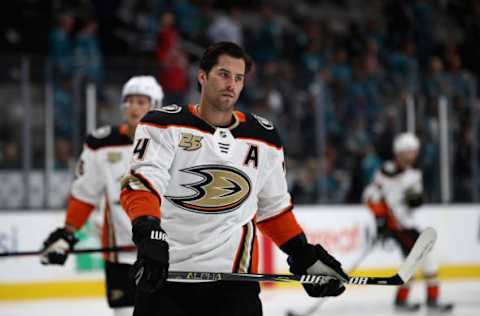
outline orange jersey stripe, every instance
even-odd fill
[[[246,225],[245,224],[242,228],[242,237],[241,235],[239,246],[238,246],[234,262],[232,270],[232,272],[238,272],[240,266],[240,262],[242,255],[245,241],[247,229]]]
[[[376,216],[387,216],[389,209],[385,202],[381,201],[383,202],[368,202],[367,205],[371,212]]]
[[[249,269],[250,271],[248,272],[253,273],[258,273],[259,259],[259,254],[258,235],[256,229],[256,225],[254,225],[255,233],[253,244],[253,248],[251,258],[251,263]]]
[[[160,218],[160,202],[156,195],[150,192],[144,191],[139,191],[124,189],[121,193],[120,198],[121,204],[124,209],[132,222],[136,218],[142,216],[152,216]]]
[[[200,129],[201,128],[194,127],[189,125],[175,124],[170,124],[164,125],[146,122],[142,122],[138,124],[140,125],[144,125],[162,129],[165,129],[171,127],[186,128],[195,130],[199,132],[207,134],[211,134],[209,131]]]
[[[399,229],[399,225],[397,221],[391,212],[387,204],[383,201],[379,202],[368,202],[367,205],[369,209],[374,215],[375,217],[380,218],[384,217],[386,219],[388,227],[392,230],[397,230]]]
[[[254,141],[262,143],[279,151],[283,150],[283,147],[276,146],[276,145],[271,143],[264,140],[258,139],[259,138],[242,137],[237,137],[237,139],[240,139],[250,141]]]
[[[291,209],[282,213],[276,216],[261,222],[257,224],[262,233],[269,237],[276,245],[280,246],[292,238],[304,232],[298,223]]]
[[[81,228],[85,224],[87,220],[94,208],[94,206],[88,203],[82,201],[70,195],[68,202],[65,224],[73,227],[77,230]]]

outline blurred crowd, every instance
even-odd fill
[[[419,166],[424,172],[427,201],[439,202],[440,196],[438,100],[442,95],[448,99],[450,134],[452,146],[453,201],[466,202],[473,200],[472,169],[479,161],[472,161],[477,128],[474,124],[479,69],[480,1],[418,0],[250,1],[179,0],[175,1],[150,0],[92,1],[51,1],[47,8],[38,5],[39,12],[50,18],[44,51],[27,43],[28,35],[38,38],[34,31],[19,38],[13,26],[9,34],[18,40],[1,45],[48,55],[49,74],[54,83],[55,125],[57,168],[68,168],[74,158],[71,148],[73,109],[72,82],[76,76],[97,86],[99,104],[110,105],[106,111],[118,111],[119,95],[105,93],[113,83],[119,88],[122,81],[135,74],[115,68],[112,60],[128,63],[132,60],[154,66],[146,67],[160,82],[165,92],[165,103],[185,104],[197,100],[195,74],[199,54],[208,44],[219,41],[232,41],[244,46],[254,59],[255,63],[238,106],[272,120],[281,134],[286,149],[289,185],[296,203],[354,203],[360,201],[362,191],[382,161],[391,158],[391,146],[394,136],[406,129],[408,102],[415,104],[415,130],[422,142]],[[1,168],[20,168],[19,149],[13,141],[2,143]],[[2,131],[2,139],[8,139],[8,132]],[[104,115],[103,123],[108,123],[109,115]]]

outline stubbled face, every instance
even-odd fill
[[[396,153],[396,159],[399,165],[403,168],[405,168],[411,166],[415,163],[416,160],[418,155],[418,150],[407,150],[409,151],[404,151]]]
[[[214,107],[215,110],[225,112],[232,111],[237,100],[244,86],[245,76],[245,63],[243,59],[233,57],[226,55],[222,55],[218,57],[218,62],[207,75],[202,69],[198,74],[198,79],[202,87],[202,97],[207,105]]]
[[[144,95],[128,95],[125,100],[125,114],[128,126],[135,128],[143,116],[149,111],[150,107],[150,98]]]

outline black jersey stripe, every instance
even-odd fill
[[[167,128],[168,127],[183,127],[196,129],[205,132],[213,134],[216,130],[214,128],[204,121],[191,113],[187,106],[181,106],[181,110],[175,113],[171,113],[160,110],[153,110],[147,113],[142,119],[140,123],[150,124],[154,126]]]
[[[98,131],[103,129],[106,131],[105,134],[100,134],[95,132],[88,135],[86,139],[85,144],[89,149],[95,150],[106,147],[119,146],[129,146],[133,144],[133,140],[126,134],[121,132],[119,126],[107,126],[97,130]]]
[[[154,110],[149,112],[142,118],[141,123],[162,128],[189,128],[212,134],[215,132],[215,128],[190,111],[189,106],[184,105],[179,112],[173,113],[166,112],[159,110]],[[241,112],[244,117],[238,124],[235,124],[231,131],[234,138],[243,139],[249,139],[261,142],[279,149],[283,148],[281,140],[276,130],[265,128],[251,113]]]

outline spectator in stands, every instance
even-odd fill
[[[6,142],[2,147],[2,151],[0,157],[0,168],[3,169],[17,169],[21,167],[21,158],[19,154],[19,150],[18,145],[16,142]]]
[[[70,141],[62,137],[56,139],[55,144],[55,160],[54,169],[68,169],[72,170],[74,163],[74,159],[72,153],[72,147]]]
[[[317,175],[318,173],[318,162],[315,160],[309,160],[298,170],[296,179],[294,179],[292,187],[290,191],[294,204],[312,204],[317,202],[319,197],[319,184]]]
[[[75,18],[69,13],[63,13],[58,16],[57,26],[50,32],[49,39],[49,56],[53,66],[54,74],[59,77],[71,77],[73,70],[73,54],[72,33],[75,26]]]
[[[284,34],[281,26],[277,21],[271,5],[263,4],[260,10],[262,25],[256,36],[253,54],[255,60],[260,63],[277,62],[282,55],[283,43],[282,35]]]
[[[393,52],[390,58],[389,63],[391,73],[391,77],[396,87],[400,89],[405,90],[412,92],[416,90],[418,86],[419,74],[419,68],[418,61],[416,58],[416,47],[414,41],[408,39],[402,43],[402,50]]]
[[[227,13],[219,12],[214,18],[211,24],[207,30],[208,38],[211,43],[213,43],[225,41],[237,43],[239,45],[243,46],[243,29],[242,25],[240,21],[240,10],[235,7],[231,7]]]
[[[332,78],[332,80],[337,81],[343,86],[345,86],[349,84],[352,78],[352,71],[351,67],[349,63],[349,58],[347,50],[343,47],[338,47],[335,51],[333,61],[330,67],[330,71]]]
[[[76,38],[74,51],[75,55],[75,65],[80,73],[85,76],[88,81],[95,83],[97,87],[97,91],[102,92],[103,90],[104,68],[101,48],[96,35],[98,26],[96,19],[90,18],[84,24]]]
[[[447,61],[448,68],[447,69],[447,76],[449,84],[451,88],[451,97],[460,97],[466,99],[472,97],[472,91],[473,85],[471,85],[471,80],[469,76],[463,68],[461,59],[460,55],[456,54],[452,54]]]
[[[352,81],[348,87],[347,92],[347,113],[352,118],[358,116],[366,117],[367,122],[367,126],[370,130],[373,126],[374,121],[378,116],[378,111],[379,104],[378,95],[379,93],[378,88],[378,82],[370,79],[366,70],[366,63],[364,57],[358,57],[354,59],[352,69],[353,76],[352,77]]]
[[[426,0],[417,0],[413,5],[412,11],[413,17],[415,21],[414,26],[414,34],[416,46],[418,49],[417,55],[420,66],[424,69],[428,64],[429,59],[433,52],[434,48],[433,19],[433,12],[432,1]]]
[[[447,76],[444,69],[443,61],[437,56],[432,56],[430,59],[430,65],[423,82],[424,86],[424,92],[427,98],[432,101],[438,99],[441,95],[445,95],[448,91],[448,83]]]
[[[301,54],[300,59],[301,66],[303,70],[302,73],[304,77],[303,79],[307,82],[312,81],[317,74],[326,67],[326,59],[323,55],[323,51],[319,40],[314,40],[309,42],[304,52]]]
[[[165,94],[164,100],[165,104],[183,104],[189,87],[189,67],[188,60],[184,52],[179,47],[169,53],[160,69],[159,80]]]
[[[71,83],[72,83],[71,79],[63,78],[64,79],[57,80],[54,84],[54,110],[55,132],[55,137],[61,137],[71,139],[72,135],[72,122],[74,122],[73,111],[73,100]],[[79,124],[79,122],[75,121],[75,124]]]
[[[161,67],[165,66],[165,63],[172,53],[178,49],[179,41],[179,37],[178,32],[175,26],[175,15],[170,12],[166,12],[161,16],[160,23],[160,28],[157,37],[156,57],[159,65]]]
[[[207,23],[206,18],[202,13],[201,8],[197,5],[192,4],[191,1],[185,0],[175,0],[172,8],[174,13],[177,18],[178,24],[178,29],[184,38],[185,37],[190,40],[197,41],[201,41],[202,39],[203,33],[206,28]]]

